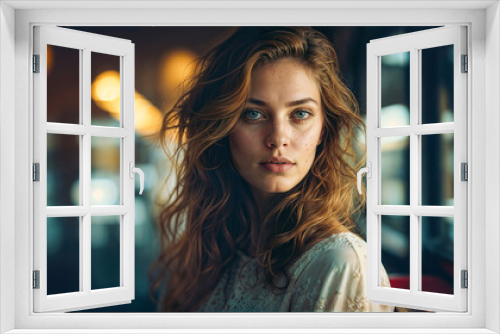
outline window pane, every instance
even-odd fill
[[[399,137],[381,137],[381,205],[409,205],[409,136],[403,136]]]
[[[409,216],[381,216],[381,228],[382,262],[387,272],[391,279],[391,287],[405,289],[409,289],[409,276],[410,260],[409,256],[410,242],[410,221]]]
[[[431,123],[452,122],[454,121],[453,105],[454,97],[454,75],[453,71],[454,63],[453,59],[454,55],[453,45],[451,45],[421,50],[421,63],[422,107],[421,124]]]
[[[120,126],[120,98],[121,94],[120,75],[120,57],[95,52],[91,52],[91,73],[92,87],[91,92],[92,96],[91,111],[91,124],[105,126]]]
[[[47,295],[74,292],[79,291],[79,251],[80,243],[79,239],[80,221],[80,217],[53,217],[47,219]]]
[[[116,287],[120,286],[120,216],[91,216],[91,224],[91,289],[98,289]]]
[[[91,174],[92,179],[91,186],[91,205],[120,205],[120,146],[121,138],[95,137],[91,137],[91,167],[92,165]]]
[[[449,134],[425,135],[421,136],[422,154],[422,205],[447,206],[454,206],[454,135],[451,133]]]
[[[47,45],[47,121],[52,122],[80,124],[80,50],[57,46]]]
[[[79,152],[79,136],[71,135],[51,134],[47,134],[47,206],[65,206],[80,205],[79,174],[80,169],[79,164],[80,157]]]
[[[422,280],[421,291],[449,294],[453,294],[454,284],[453,276],[454,270],[454,221],[452,217],[421,217],[422,227]]]
[[[410,81],[409,82],[410,71],[409,67],[410,53],[408,52],[388,55],[381,57],[381,122],[380,120],[381,127],[389,127],[409,125]]]

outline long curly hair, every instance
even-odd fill
[[[364,163],[365,151],[358,157],[355,151],[356,130],[366,130],[355,97],[341,80],[336,52],[327,38],[321,32],[309,27],[242,27],[226,40],[199,59],[194,76],[175,105],[165,113],[160,135],[165,152],[171,160],[176,187],[162,203],[158,222],[160,253],[150,270],[151,296],[159,292],[159,310],[164,311],[196,311],[209,296],[225,271],[236,258],[236,250],[253,246],[256,251],[255,255],[267,283],[276,291],[284,291],[290,280],[288,269],[307,249],[330,235],[355,228],[354,214],[359,212],[366,200],[356,192],[356,172]],[[248,96],[252,71],[259,65],[275,61],[289,56],[310,69],[319,84],[324,120],[324,133],[309,173],[294,188],[273,198],[272,209],[262,221],[258,221],[256,206],[247,183],[239,174],[232,161],[228,137],[240,118]],[[274,279],[281,274],[286,277],[286,286],[277,286]]]

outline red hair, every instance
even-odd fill
[[[364,198],[356,193],[356,172],[363,164],[364,157],[358,158],[354,152],[355,129],[365,130],[355,97],[341,80],[336,52],[327,38],[316,30],[306,27],[259,28],[243,26],[232,36],[199,60],[196,73],[189,87],[173,107],[165,113],[160,134],[165,150],[172,163],[177,185],[167,200],[163,202],[159,219],[160,253],[151,271],[152,291],[159,290],[163,281],[167,286],[161,293],[161,311],[196,311],[209,295],[225,271],[235,259],[237,249],[245,249],[252,244],[257,251],[257,258],[265,273],[266,282],[275,289],[284,291],[284,287],[277,287],[272,280],[282,272],[289,283],[287,270],[309,247],[335,233],[356,227],[352,217],[364,204]],[[258,222],[256,215],[258,211],[250,193],[249,186],[234,167],[229,149],[228,136],[238,121],[247,98],[252,71],[260,64],[276,61],[285,57],[292,57],[311,70],[319,85],[324,115],[324,132],[321,143],[317,148],[315,160],[308,175],[292,189],[275,197],[272,210],[262,222]],[[263,235],[261,225],[272,231],[271,235]],[[175,149],[171,150],[171,138],[175,138]]]

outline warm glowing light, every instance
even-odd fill
[[[160,129],[162,121],[162,115],[160,111],[145,98],[141,94],[137,93],[135,95],[135,127],[138,132],[144,135],[151,135],[157,133]]]
[[[101,170],[99,172],[100,176],[92,175],[91,186],[91,205],[114,205],[119,204],[120,199],[119,180],[119,175],[116,175],[116,173],[106,173]]]
[[[100,189],[98,189],[93,191],[93,198],[98,201],[101,201],[103,198],[103,191]]]
[[[104,101],[94,100],[94,101],[98,107],[110,113],[114,118],[119,120],[120,118],[120,102],[119,98],[111,101]]]
[[[195,62],[197,55],[188,50],[176,50],[165,55],[162,61],[161,66],[160,88],[162,95],[168,94],[172,94],[172,91],[176,90],[185,80],[190,78],[194,73],[196,63]]]
[[[408,107],[404,105],[400,104],[391,105],[381,108],[381,123],[382,127],[408,126],[410,123],[410,113]]]
[[[106,71],[97,76],[92,85],[92,98],[98,107],[107,112],[114,118],[120,120],[120,76],[118,72],[114,71]],[[140,93],[135,92],[135,130],[142,135],[152,135],[158,132],[160,128],[162,120],[162,115],[159,109],[157,108]]]
[[[120,74],[116,71],[106,71],[97,76],[92,85],[92,98],[97,101],[113,101],[117,100],[119,103],[120,93]]]
[[[381,149],[383,152],[390,151],[398,151],[403,150],[408,148],[409,144],[409,137],[407,136],[394,136],[392,137],[386,137],[382,138],[381,145]]]

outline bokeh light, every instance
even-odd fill
[[[96,77],[92,84],[91,95],[95,103],[102,109],[109,113],[114,118],[120,120],[120,74],[116,71],[105,71]],[[159,131],[161,125],[162,115],[159,109],[141,94],[135,91],[135,128],[138,133],[143,136],[153,135]]]

